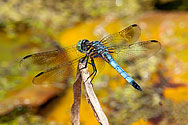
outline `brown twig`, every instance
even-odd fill
[[[102,109],[98,100],[95,94],[91,83],[91,79],[88,77],[90,76],[88,70],[88,68],[82,68],[85,67],[85,62],[81,63],[81,61],[78,65],[77,76],[76,82],[74,84],[73,88],[74,98],[74,102],[71,109],[71,123],[74,125],[80,125],[80,105],[81,87],[81,80],[84,81],[83,84],[84,88],[84,92],[86,97],[87,102],[89,103],[94,113],[96,118],[99,123],[99,124],[104,125],[109,125],[108,120]],[[78,92],[78,96],[77,94]],[[82,70],[79,70],[80,69]]]
[[[81,94],[81,80],[82,82],[81,75],[79,70],[79,66],[77,70],[76,80],[73,86],[73,88],[74,102],[71,108],[71,124],[74,125],[80,125],[80,110]]]

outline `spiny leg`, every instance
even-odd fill
[[[80,60],[82,64],[85,60],[86,58],[86,61],[85,65],[82,69],[86,68],[88,63],[90,53],[94,50],[90,50],[86,55],[85,57],[84,57]]]
[[[87,56],[84,57],[80,60],[82,64],[86,59],[86,61],[85,66],[80,69],[81,70],[87,68],[88,60],[89,60],[89,56],[85,55]]]
[[[81,59],[80,60],[81,64],[82,63],[86,60],[85,66],[79,70],[81,70],[87,68],[87,64],[89,63],[91,66],[92,64],[93,70],[92,74],[87,78],[87,79],[84,83],[94,74],[95,77],[97,71],[95,66],[93,58],[91,56],[88,55],[94,50],[90,50],[90,52],[86,54],[86,56]],[[89,62],[88,61],[90,56],[91,59],[91,63]],[[92,81],[94,77],[93,77],[91,81]]]
[[[91,61],[91,64],[93,68],[93,71],[91,75],[90,76],[90,77],[93,76],[91,79],[91,82],[93,80],[97,73],[97,69],[95,65],[93,57],[90,57]]]
[[[97,73],[97,69],[96,68],[93,57],[90,57],[91,60],[91,63],[89,61],[88,64],[92,65],[93,71],[90,76],[87,78],[87,80],[85,81],[86,82],[88,79],[91,78],[91,82],[94,78]],[[92,76],[93,76],[93,77]],[[92,78],[91,77],[92,77]]]

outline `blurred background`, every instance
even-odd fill
[[[0,3],[0,124],[5,125],[28,125],[32,124],[53,125],[59,124],[65,125],[70,124],[70,111],[73,101],[72,82],[65,83],[66,87],[62,89],[53,87],[35,86],[32,85],[32,79],[37,72],[20,70],[19,61],[26,55],[43,51],[55,50],[57,44],[64,47],[76,44],[81,39],[86,38],[90,40],[99,40],[103,37],[108,34],[117,32],[129,25],[136,23],[141,27],[142,31],[140,40],[144,40],[155,39],[161,42],[162,47],[159,53],[146,61],[141,65],[130,66],[126,68],[129,74],[139,83],[143,90],[142,92],[136,90],[128,84],[117,72],[107,65],[95,78],[93,82],[94,89],[105,113],[111,125],[152,125],[186,125],[188,122],[188,58],[188,12],[188,0],[97,0],[93,1],[79,0],[32,0],[28,1],[24,0],[1,0]],[[89,124],[94,125],[98,124],[90,107],[87,103],[84,95],[82,92],[81,107],[81,124],[85,125]],[[65,77],[74,79],[74,72]]]

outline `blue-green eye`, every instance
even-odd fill
[[[90,47],[88,47],[89,40],[85,39],[81,40],[77,43],[77,50],[83,53],[86,53],[87,51]]]
[[[77,43],[77,47],[76,45],[78,51],[82,52],[83,54],[82,46],[81,48],[82,40],[81,40]]]

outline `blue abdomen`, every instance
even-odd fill
[[[123,70],[115,61],[109,53],[105,53],[102,55],[104,55],[108,62],[114,69],[118,71],[123,78],[126,79],[127,82],[129,83],[135,88],[141,91],[142,90],[138,84]]]

